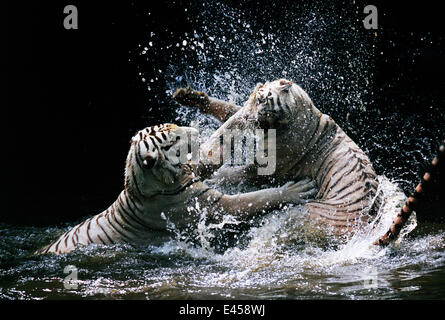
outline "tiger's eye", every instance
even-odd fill
[[[144,158],[143,162],[143,166],[145,169],[149,169],[153,168],[154,165],[156,161],[156,159],[148,155]]]

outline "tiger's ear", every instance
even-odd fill
[[[281,79],[279,83],[280,85],[280,89],[281,91],[285,91],[290,90],[288,89],[292,86],[293,82],[292,80],[290,81],[283,79],[282,80]]]
[[[146,155],[143,160],[142,164],[145,169],[152,169],[154,166],[156,162],[157,158],[156,158],[151,155]]]

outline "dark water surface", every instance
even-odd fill
[[[375,219],[366,228],[356,233],[348,242],[341,242],[327,230],[313,223],[298,207],[285,207],[257,220],[251,229],[241,234],[239,241],[225,250],[216,250],[210,245],[212,237],[218,234],[216,226],[197,223],[196,231],[185,236],[176,231],[174,224],[169,227],[172,234],[171,239],[159,246],[95,245],[80,248],[68,254],[56,255],[33,255],[34,250],[44,246],[75,224],[54,228],[0,226],[0,299],[75,299],[79,298],[106,299],[325,299],[333,298],[338,299],[444,299],[445,247],[445,237],[444,224],[423,223],[419,224],[414,213],[402,230],[400,239],[388,247],[383,248],[372,245],[373,241],[387,230],[406,197],[396,184],[385,177],[380,175],[379,187],[385,199]],[[66,282],[68,276],[75,276],[75,282]],[[64,268],[75,268],[76,275]]]
[[[421,225],[398,244],[384,249],[375,248],[370,244],[371,236],[363,234],[345,245],[330,244],[300,229],[286,227],[284,220],[275,216],[280,222],[267,222],[261,227],[253,231],[251,240],[245,248],[233,248],[220,255],[202,247],[193,247],[183,242],[172,240],[159,247],[148,246],[135,248],[124,245],[105,247],[100,245],[81,249],[65,255],[32,256],[33,250],[46,244],[57,235],[64,232],[67,228],[20,228],[4,225],[0,226],[0,299],[214,299],[218,298],[239,299],[443,299],[445,295],[445,233],[441,224]],[[77,285],[77,289],[64,287],[65,267],[70,265],[76,266],[78,281],[68,283]],[[283,230],[289,238],[283,241]],[[293,236],[300,240],[290,240]]]

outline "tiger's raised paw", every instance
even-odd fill
[[[308,202],[314,199],[317,194],[319,190],[317,186],[316,181],[309,178],[304,179],[297,182],[289,182],[282,186],[280,191],[283,198],[283,202],[286,202],[296,204],[303,204]]]
[[[206,111],[210,104],[210,100],[208,96],[205,92],[193,90],[189,85],[187,88],[181,88],[177,89],[175,93],[173,94],[173,98],[179,103],[186,106],[199,108],[202,111]]]

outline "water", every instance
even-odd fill
[[[217,121],[194,110],[178,106],[167,98],[179,86],[189,84],[216,97],[242,104],[256,83],[283,77],[292,79],[305,89],[322,112],[332,115],[337,122],[369,155],[379,174],[380,185],[387,201],[375,220],[346,243],[339,242],[326,231],[313,224],[296,208],[279,209],[256,221],[251,229],[240,235],[239,243],[225,250],[215,251],[209,244],[213,231],[201,224],[198,228],[198,245],[176,236],[160,246],[95,245],[64,255],[33,256],[33,251],[49,243],[79,222],[70,222],[63,226],[45,228],[12,226],[0,224],[0,299],[213,299],[217,298],[236,299],[443,299],[445,295],[445,225],[440,223],[418,223],[414,214],[398,242],[386,248],[375,247],[371,243],[387,229],[406,195],[398,190],[398,186],[408,193],[416,182],[419,165],[431,159],[445,122],[445,115],[432,102],[427,115],[408,113],[394,99],[390,113],[374,102],[381,92],[374,87],[374,65],[378,38],[357,28],[358,12],[347,7],[340,10],[327,4],[275,7],[272,3],[268,7],[249,10],[236,9],[219,2],[205,1],[190,6],[188,10],[194,29],[159,49],[157,33],[148,34],[130,53],[129,63],[138,63],[160,51],[164,57],[170,57],[168,67],[161,70],[140,70],[140,82],[152,95],[151,99],[175,111],[170,121],[183,125],[197,124],[205,138],[220,125]],[[77,267],[77,289],[64,287],[64,268],[70,265]],[[281,19],[271,19],[270,9]],[[156,86],[163,88],[164,95],[155,90]]]
[[[329,232],[312,223],[297,208],[278,210],[267,215],[245,234],[239,245],[217,253],[202,240],[201,245],[195,245],[174,236],[167,242],[159,246],[95,245],[79,249],[69,254],[36,256],[32,254],[34,250],[44,245],[74,225],[56,228],[16,227],[0,225],[0,298],[5,299],[214,299],[325,299],[329,298],[360,299],[424,298],[435,299],[444,297],[445,251],[445,233],[442,225],[425,224],[412,231],[417,226],[415,214],[403,230],[401,240],[385,249],[371,244],[391,223],[393,214],[405,197],[388,178],[380,177],[382,190],[388,200],[372,223],[346,243],[342,243],[330,236]],[[65,268],[71,265],[77,267],[77,281],[73,282],[78,288],[64,288]]]

